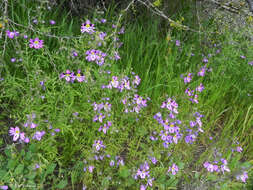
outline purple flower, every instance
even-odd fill
[[[89,172],[92,173],[94,169],[94,166],[90,165],[88,168]]]
[[[86,56],[87,54],[86,59],[88,61],[96,61],[94,60],[98,59],[97,50],[94,49],[86,51]]]
[[[208,170],[206,171],[213,172],[214,170],[214,165],[213,165],[208,162],[206,162],[202,165]]]
[[[65,78],[66,81],[69,82],[72,80],[73,80],[74,76],[74,73],[69,71],[70,70],[66,70],[66,73],[61,73],[60,76],[61,80],[63,78]]]
[[[16,128],[11,127],[9,131],[9,135],[12,136],[13,136],[13,141],[17,141],[20,136],[20,131],[19,127],[14,127]]]
[[[180,46],[180,40],[176,40],[176,46]]]
[[[50,20],[49,22],[52,26],[53,25],[56,23],[54,20]]]
[[[241,153],[243,151],[242,147],[238,146],[236,147],[236,151]]]
[[[105,38],[107,34],[105,32],[101,32],[100,34],[99,32],[99,37],[101,40],[105,40],[103,39]]]
[[[176,175],[176,174],[179,170],[177,165],[173,163],[173,164],[170,168],[169,166],[168,172],[171,172],[173,174],[171,175]]]
[[[105,145],[103,145],[103,141],[99,140],[95,140],[93,146],[96,150],[97,151],[98,151],[102,148],[105,148]]]
[[[11,62],[16,62],[16,58],[11,58]]]
[[[208,63],[208,59],[206,58],[205,57],[202,61],[205,63]]]
[[[79,54],[75,51],[73,51],[72,54],[73,57],[77,57],[78,55]]]
[[[206,66],[205,66],[201,68],[197,75],[200,76],[202,76],[202,78],[205,74],[206,70]]]
[[[111,167],[115,165],[115,163],[113,159],[112,161],[111,159],[110,164]]]
[[[40,141],[43,136],[45,135],[45,131],[36,131],[33,137],[33,139],[37,139],[36,140]]]
[[[101,23],[106,23],[106,19],[101,19]]]
[[[88,20],[87,20],[84,25],[84,22],[81,27],[81,33],[85,33],[86,32],[90,34],[91,34],[95,32],[94,29],[95,29],[94,24],[90,24],[92,23]]]
[[[202,83],[196,88],[196,91],[202,92],[204,89],[204,87]]]
[[[252,61],[248,63],[249,65],[253,66],[253,61]]]
[[[19,36],[19,32],[13,31],[12,32],[8,30],[7,29],[6,33],[9,38],[12,39],[16,36]]]
[[[119,60],[120,58],[119,53],[117,52],[114,53],[114,58],[115,60]]]
[[[237,181],[238,180],[240,180],[245,183],[246,183],[247,178],[248,180],[248,175],[246,171],[244,171],[243,174],[239,175],[236,176]]]
[[[154,164],[158,163],[157,162],[157,159],[154,157],[150,157],[151,162]]]
[[[134,81],[133,79],[133,83],[137,85],[138,86],[139,85],[141,80],[139,76],[137,75],[136,74]]]
[[[192,73],[190,73],[185,77],[184,78],[184,82],[185,84],[191,82],[193,76]]]
[[[34,38],[36,39],[30,39],[30,41],[28,42],[30,42],[29,46],[30,48],[39,49],[43,47],[43,40],[39,40],[39,38]]]
[[[5,190],[9,189],[8,188],[8,186],[4,185],[2,186],[0,186],[0,189]]]
[[[80,72],[82,71],[78,70],[76,75],[74,77],[73,75],[73,80],[78,80],[76,81],[81,82],[85,81],[85,76],[80,74],[82,73]]]
[[[239,56],[243,59],[247,58],[243,55]]]

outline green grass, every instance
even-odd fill
[[[53,7],[51,11],[45,10],[46,5],[42,2],[22,1],[18,3],[13,0],[8,3],[8,18],[21,26],[9,22],[0,30],[20,31],[20,36],[10,39],[5,36],[0,45],[6,48],[0,50],[2,57],[0,89],[0,133],[1,137],[0,146],[0,185],[7,185],[12,189],[81,189],[86,186],[90,189],[139,189],[141,184],[147,184],[147,178],[134,180],[134,176],[141,164],[148,160],[151,179],[154,176],[153,189],[182,189],[190,184],[191,188],[200,188],[203,181],[206,189],[250,189],[252,185],[253,135],[252,131],[253,121],[253,68],[247,63],[253,59],[253,50],[251,42],[245,40],[243,34],[225,31],[221,34],[212,34],[218,27],[215,22],[207,21],[203,25],[205,33],[200,34],[165,26],[157,17],[144,14],[136,20],[123,20],[126,32],[118,36],[124,46],[114,49],[112,38],[106,38],[104,45],[99,48],[88,34],[80,34],[80,26],[88,18],[94,23],[97,31],[106,31],[108,36],[113,32],[112,25],[117,20],[113,20],[115,13],[114,6],[104,15],[95,14],[85,18],[71,17],[59,7]],[[159,106],[170,97],[178,103],[178,114],[177,119],[182,121],[180,130],[184,136],[177,144],[173,142],[167,149],[163,145],[158,133],[164,128],[153,118],[156,113],[161,112],[165,121],[167,112]],[[101,85],[108,85],[114,75],[120,79],[126,76],[132,81],[136,74],[142,79],[137,91],[131,90],[102,89]],[[194,112],[203,114],[202,122],[204,133],[199,132],[196,141],[191,144],[185,143],[184,138],[189,127],[189,121],[194,121]],[[109,58],[118,49],[121,59],[117,61],[107,58],[103,67],[86,60],[85,52],[91,49],[98,49],[107,53]],[[124,113],[125,107],[122,103],[123,97],[132,101],[135,93],[146,99],[151,98],[139,113]],[[203,167],[204,162],[212,162],[221,158],[227,159],[230,172],[217,174],[208,172]],[[79,68],[86,77],[88,83],[68,83],[58,76],[68,69],[76,73]],[[92,105],[95,101],[97,104],[108,102],[112,105],[110,113],[102,123],[92,121],[97,114]],[[21,131],[25,131],[31,142],[27,144],[14,142],[8,134],[8,129],[17,125]],[[205,90],[199,94],[199,104],[192,104],[184,92],[186,88],[195,89],[202,82]],[[193,16],[186,11],[172,17],[176,20],[185,17],[184,24],[194,27]],[[44,47],[40,49],[29,48],[29,39],[36,37],[44,40]],[[24,128],[24,124],[33,112],[37,115],[32,121],[38,125],[35,129]],[[198,71],[206,64],[202,62],[204,57],[208,57],[207,68],[212,69],[203,77],[197,76]],[[93,146],[94,140],[102,140],[106,148],[96,153]],[[246,170],[249,176],[246,184],[237,180],[236,176]],[[39,142],[31,138],[37,129],[46,133]],[[180,171],[174,176],[166,172],[174,162]],[[107,121],[111,121],[112,125],[106,134],[98,130]],[[193,73],[193,80],[188,84],[184,84],[184,78],[188,73]],[[95,19],[107,18],[107,23],[101,24],[95,23]],[[241,145],[243,149],[242,154],[232,150]],[[149,137],[157,133],[158,141],[151,141]],[[155,164],[151,164],[150,155],[159,161]],[[95,166],[94,172],[88,172],[88,166]],[[47,24],[50,19],[57,21],[55,25]],[[72,57],[72,51],[78,51],[78,57]],[[104,156],[103,160],[94,160],[95,156]],[[83,38],[64,38],[67,36],[80,36]],[[10,62],[13,57],[23,61]],[[119,159],[124,159],[124,165],[118,164]],[[35,19],[40,23],[28,25]],[[180,46],[176,46],[176,40],[180,40]],[[52,135],[53,129],[61,129]],[[115,166],[108,165],[113,159]],[[44,88],[40,84],[41,80],[45,83]],[[40,164],[40,168],[35,169],[36,164]],[[23,38],[24,34],[28,35],[28,39]],[[43,11],[39,11],[39,3]],[[242,54],[247,59],[241,59]],[[192,130],[197,131],[196,125]],[[221,53],[215,53],[219,49]]]

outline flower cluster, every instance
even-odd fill
[[[67,82],[74,82],[75,80],[79,82],[87,82],[85,76],[81,74],[81,70],[78,70],[76,76],[73,71],[72,73],[70,70],[66,70],[66,72],[65,73],[61,73],[60,75],[60,79],[64,78]]]
[[[151,100],[149,98],[145,99],[137,94],[134,94],[133,98],[129,97],[126,97],[122,99],[122,103],[123,103],[125,107],[124,112],[126,113],[133,112],[140,113],[141,109],[144,109],[142,108],[147,107],[147,100]]]
[[[108,98],[103,98],[103,100],[106,100],[105,104],[104,102],[103,102],[99,104],[95,102],[91,105],[93,105],[93,109],[96,113],[96,114],[93,119],[93,122],[99,121],[97,122],[102,123],[103,123],[104,118],[108,118],[112,115],[110,114],[111,110],[111,104],[108,102],[107,101],[111,99]],[[108,130],[112,125],[112,123],[111,121],[107,121],[102,125],[100,126],[99,131],[103,131],[104,134],[106,134]]]
[[[39,40],[39,38],[34,38],[36,39],[30,39],[30,41],[28,42],[30,42],[29,46],[30,48],[39,49],[43,47],[43,40]]]
[[[245,183],[246,183],[246,181],[248,178],[248,174],[245,170],[243,173],[236,176],[236,179],[241,181]]]
[[[107,55],[108,54],[101,52],[103,51],[93,49],[91,50],[87,50],[86,53],[87,57],[86,55],[86,60],[90,62],[96,62],[96,64],[99,64],[97,65],[102,66],[104,64],[104,60]]]
[[[134,176],[134,180],[135,179],[137,180],[138,178],[142,179],[146,179],[147,177],[147,184],[145,185],[141,184],[140,189],[141,190],[145,190],[148,186],[152,187],[154,178],[150,178],[150,173],[149,175],[150,171],[149,170],[150,168],[148,164],[149,163],[145,161],[144,164],[141,164],[136,173]]]
[[[20,142],[22,142],[29,143],[30,139],[29,138],[25,136],[25,133],[20,131],[19,127],[16,126],[15,128],[13,127],[10,128],[9,133],[10,136],[13,136],[13,141],[17,141],[19,138]]]
[[[11,31],[7,30],[6,33],[9,38],[12,39],[15,37],[19,36],[19,32],[15,31]]]
[[[226,160],[222,158],[221,157],[220,161],[214,161],[213,163],[207,162],[206,161],[203,165],[205,169],[206,168],[207,171],[210,172],[218,172],[216,173],[222,172],[224,175],[224,172],[230,172],[230,170],[227,165],[228,164],[227,161],[228,160]]]
[[[127,78],[127,76],[122,78],[123,79],[120,79],[116,76],[112,76],[112,79],[107,86],[104,86],[104,88],[108,88],[110,89],[115,88],[119,90],[121,93],[124,89],[128,90],[135,89],[139,85],[141,80],[137,74],[134,79],[131,82],[128,76]]]
[[[184,77],[184,83],[186,84],[191,82],[193,75],[192,73],[188,73],[186,77]]]

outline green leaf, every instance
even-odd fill
[[[130,174],[129,170],[126,166],[122,166],[120,169],[119,174],[120,177],[127,178]]]
[[[37,149],[35,144],[31,144],[29,147],[29,149],[32,153],[36,153],[36,149]]]
[[[5,175],[5,174],[8,172],[4,170],[0,170],[0,179],[2,179]]]
[[[16,160],[9,160],[7,166],[7,168],[11,170],[15,168],[17,163]]]
[[[56,166],[56,165],[57,164],[53,163],[51,164],[47,167],[46,174],[46,175],[51,174],[52,174]]]
[[[18,175],[19,175],[23,172],[24,166],[24,164],[19,164],[16,168],[14,173]]]
[[[63,189],[65,187],[67,187],[65,186],[69,183],[68,182],[67,180],[62,180],[59,182],[60,183],[56,185],[56,188]]]

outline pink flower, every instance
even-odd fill
[[[169,167],[168,172],[171,172],[173,174],[171,175],[176,175],[176,174],[179,170],[177,165],[173,163],[172,167]]]
[[[39,38],[34,38],[36,39],[30,39],[30,41],[28,42],[30,42],[29,46],[30,48],[39,49],[43,47],[43,40],[39,40]]]
[[[20,131],[19,127],[14,127],[16,128],[11,127],[9,131],[10,136],[13,136],[13,141],[17,141],[20,136]]]
[[[94,24],[90,24],[92,23],[88,20],[87,20],[84,25],[84,22],[81,27],[81,33],[85,33],[86,32],[90,34],[91,34],[95,32],[94,29],[95,29]]]

